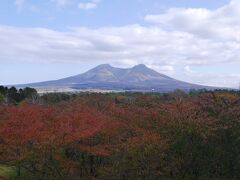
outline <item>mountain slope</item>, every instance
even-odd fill
[[[113,67],[107,64],[103,64],[96,67],[82,74],[62,79],[58,80],[42,82],[23,85],[20,86],[41,87],[70,87],[74,89],[91,89],[114,90],[125,90],[148,91],[153,91],[151,90],[160,91],[171,91],[177,89],[187,90],[194,89],[213,88],[184,82],[176,80],[165,75],[157,72],[149,68],[142,64],[126,69]]]

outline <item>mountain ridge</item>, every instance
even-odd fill
[[[213,89],[213,87],[205,86],[194,84],[189,83],[177,80],[165,75],[158,72],[150,68],[143,64],[139,64],[131,68],[120,68],[114,67],[108,64],[102,64],[84,73],[57,80],[47,81],[22,85],[18,86],[41,87],[69,87],[73,89],[87,90],[88,89],[113,90],[151,91],[172,91],[176,89],[181,89],[187,91],[191,89]]]

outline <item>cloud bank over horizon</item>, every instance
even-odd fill
[[[232,73],[221,74],[216,72],[200,72],[195,69],[207,66],[216,67],[223,64],[240,65],[240,1],[236,0],[232,0],[229,4],[214,10],[199,8],[171,8],[160,14],[148,14],[143,19],[143,23],[133,24],[122,26],[105,26],[97,28],[79,27],[72,27],[65,31],[59,31],[46,28],[24,28],[0,25],[0,62],[36,63],[84,63],[86,62],[94,64],[108,63],[116,66],[127,67],[142,63],[161,72],[174,77],[179,77],[186,81],[208,85],[220,86],[237,87],[240,80],[240,74]],[[79,9],[94,9],[100,1],[90,1],[84,4],[78,4]],[[52,0],[62,6],[70,2],[66,0]],[[19,0],[19,8],[24,1]]]

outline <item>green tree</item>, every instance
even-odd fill
[[[11,103],[16,103],[20,101],[21,97],[19,95],[18,90],[14,87],[10,87],[12,88],[8,89],[7,95],[10,102]]]
[[[27,98],[29,98],[33,95],[37,94],[37,91],[33,88],[28,87],[24,88],[22,92],[24,97]]]
[[[3,86],[0,86],[0,93],[5,96],[6,96],[7,92],[8,92],[8,88]]]
[[[3,102],[5,97],[0,93],[0,103],[2,103]]]

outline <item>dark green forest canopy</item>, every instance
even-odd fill
[[[34,95],[37,95],[37,91],[33,88],[25,87],[27,88],[21,89],[17,89],[16,87],[12,87],[8,88],[9,87],[0,86],[0,101],[3,101],[5,99],[7,103],[10,103],[17,104],[26,99],[26,98],[30,98]]]

